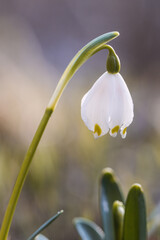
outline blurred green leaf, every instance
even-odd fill
[[[125,212],[124,221],[123,240],[146,240],[147,236],[146,221],[146,210],[144,197],[142,189],[140,185],[138,184],[134,184],[131,188],[128,194],[127,200],[126,201]]]
[[[148,219],[148,237],[150,237],[155,233],[158,228],[160,228],[160,202],[154,209],[150,215]]]
[[[112,212],[113,202],[117,200],[124,202],[122,193],[118,184],[118,182],[115,178],[113,170],[109,168],[107,168],[102,171],[100,186],[100,204],[102,220],[103,224],[103,228],[105,233],[105,239],[108,240],[114,240],[115,238],[113,220],[113,210]]]
[[[113,204],[113,214],[114,224],[115,240],[122,240],[123,231],[123,227],[124,213],[125,211],[123,203],[119,201],[115,201]]]
[[[63,210],[60,211],[55,215],[48,220],[35,231],[27,240],[32,240],[33,239],[41,232],[46,228],[55,220],[63,213]],[[40,234],[39,236],[42,237],[40,236],[44,236]]]
[[[44,236],[45,235],[40,234],[36,236],[35,239],[36,240],[50,240]]]
[[[104,233],[102,229],[97,225],[93,222],[84,218],[75,218],[74,221],[73,221],[76,228],[79,234],[82,239],[83,240],[104,240]]]

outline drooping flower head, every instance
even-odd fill
[[[125,138],[127,133],[127,128],[133,120],[134,113],[133,112],[133,102],[130,93],[126,84],[119,72],[120,67],[119,60],[113,49],[111,47],[107,61],[107,69],[108,71],[103,74],[94,84],[90,90],[86,93],[82,99],[81,104],[81,116],[83,120],[86,125],[94,134],[96,138],[108,133],[109,132],[111,136],[115,137],[120,129],[121,138]]]

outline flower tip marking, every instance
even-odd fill
[[[116,126],[112,129],[110,130],[110,134],[112,137],[116,137],[118,132],[120,128],[118,124],[117,126]]]
[[[126,132],[127,128],[124,128],[122,134],[123,132],[123,136]]]
[[[123,139],[126,138],[127,132],[127,127],[121,130],[121,136]]]
[[[118,132],[120,128],[118,125],[114,127],[111,131],[112,134],[117,133],[118,133]]]
[[[102,130],[98,124],[95,124],[94,130],[94,134],[95,138],[99,137],[101,135],[102,131]]]

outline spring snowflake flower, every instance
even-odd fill
[[[120,129],[121,138],[125,138],[127,133],[127,128],[133,120],[134,113],[133,112],[133,101],[127,86],[123,78],[119,73],[113,74],[105,72],[94,84],[90,90],[86,93],[82,99],[81,104],[81,116],[84,122],[90,131],[91,130],[94,134],[95,138],[105,135],[109,132],[111,136],[115,137]]]

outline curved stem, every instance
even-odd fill
[[[67,67],[58,83],[58,84],[54,92],[48,105],[48,108],[54,110],[61,95],[63,91],[67,84],[74,74],[80,67],[83,63],[87,61],[90,57],[99,51],[105,48],[106,45],[105,44],[111,40],[117,37],[120,34],[117,32],[110,32],[105,34],[104,34],[94,39],[82,48],[75,56],[71,61]]]
[[[23,186],[26,177],[32,160],[34,154],[36,150],[40,140],[42,136],[49,119],[53,111],[54,111],[58,101],[64,89],[68,82],[74,74],[84,62],[88,60],[91,56],[102,49],[104,49],[105,44],[119,35],[119,33],[117,32],[112,32],[101,35],[90,42],[77,53],[74,58],[73,58],[64,72],[53,94],[40,123],[31,143],[24,159],[21,167],[15,184],[4,216],[1,228],[0,235],[0,240],[6,240],[7,238],[10,227],[16,206]]]

